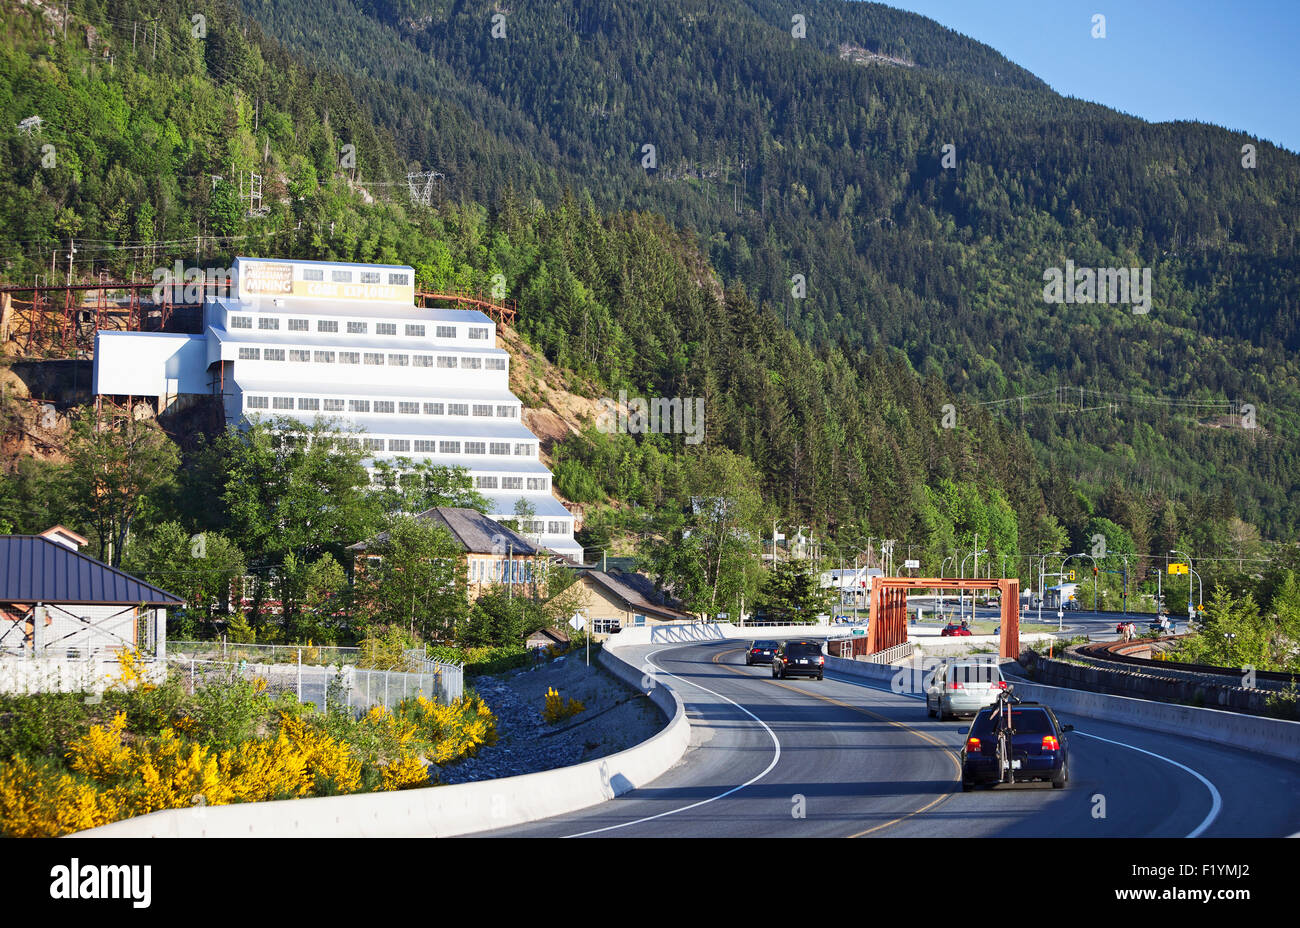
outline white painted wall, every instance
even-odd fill
[[[113,332],[100,331],[96,336],[94,375],[95,394],[147,396],[175,395],[180,393],[203,394],[211,393],[206,373],[206,340],[203,336],[164,333]]]

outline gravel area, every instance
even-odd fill
[[[497,718],[497,744],[482,747],[477,756],[437,770],[437,782],[449,784],[512,776],[567,766],[616,753],[650,738],[664,727],[668,721],[650,700],[595,664],[587,667],[582,654],[574,653],[531,668],[478,678],[467,684],[478,692]],[[546,691],[553,686],[565,700],[571,697],[584,702],[586,710],[553,726],[542,718]]]

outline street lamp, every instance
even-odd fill
[[[1192,590],[1189,576],[1188,607],[1189,625],[1194,613],[1192,602]],[[1191,558],[1189,554],[1174,549],[1170,549],[1170,554],[1181,554],[1187,561],[1189,572],[1195,573],[1191,567]],[[1198,579],[1199,582],[1199,575],[1197,575]]]
[[[966,560],[973,556],[977,559],[980,554],[988,554],[988,549],[975,550],[962,559],[960,573],[961,578],[964,579],[964,565]],[[965,606],[964,602],[965,596],[964,588],[959,591],[959,596],[961,616],[963,621],[965,618]],[[972,618],[973,614],[974,599],[972,595]]]
[[[1045,589],[1045,562],[1047,558],[1061,555],[1063,552],[1056,551],[1041,555],[1040,562],[1039,587],[1038,590],[1038,613],[1037,619],[1040,624],[1042,619],[1041,612]]]

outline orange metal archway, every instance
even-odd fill
[[[1000,656],[1014,659],[1019,657],[1019,579],[915,578],[891,577],[874,577],[871,582],[870,615],[868,631],[868,653],[876,653],[907,642],[907,619],[906,596],[908,590],[924,589],[999,590],[1001,607]]]

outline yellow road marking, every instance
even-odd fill
[[[773,680],[773,684],[799,694],[809,696],[845,708],[907,731],[942,750],[954,766],[959,780],[961,776],[961,767],[957,758],[950,748],[932,736],[908,725],[885,717],[866,709],[843,702],[830,697],[794,688],[779,680]],[[896,824],[928,810],[950,798],[955,793],[948,793],[933,800],[921,807],[900,817],[865,830],[846,836],[851,838],[864,836]],[[722,657],[735,653],[742,653],[744,648],[720,652],[712,659],[713,663],[723,667],[736,674],[747,677],[748,675],[729,665],[719,663]]]

